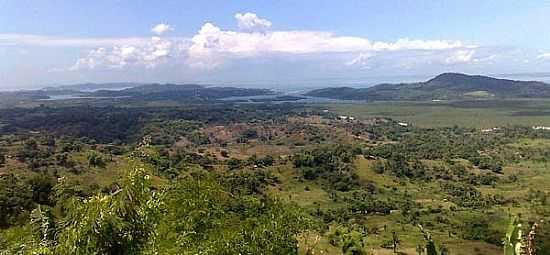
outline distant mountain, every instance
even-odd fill
[[[424,82],[412,83],[390,84],[382,84],[367,88],[354,88],[344,87],[320,89],[311,91],[306,94],[308,96],[331,98],[335,99],[356,100],[381,101],[388,100],[421,100],[444,99],[461,99],[484,98],[550,98],[550,84],[536,81],[519,81],[495,78],[477,75],[469,75],[458,73],[444,73],[434,78]]]
[[[48,91],[54,91],[65,90],[87,92],[95,91],[100,90],[119,90],[129,88],[136,87],[144,85],[144,83],[119,82],[121,83],[90,83],[76,84],[68,85],[52,86],[43,88],[43,90]]]
[[[195,101],[198,100],[200,101],[222,99],[222,98],[246,96],[256,96],[273,94],[274,92],[268,89],[253,89],[229,87],[207,87],[199,85],[189,84],[184,85],[174,84],[147,84],[139,86],[116,91],[108,90],[100,90],[89,94],[89,96],[96,97],[126,97],[134,99],[144,100],[148,101],[153,100]]]
[[[181,85],[177,84],[145,84],[147,85],[143,85],[125,89],[124,88],[123,92],[133,92],[146,94],[149,93],[156,93],[170,91],[184,91],[200,89],[206,88],[204,86],[193,84],[185,84]]]

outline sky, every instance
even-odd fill
[[[133,0],[0,0],[0,89],[29,89],[52,85],[94,82],[124,82],[195,83],[223,85],[280,87],[330,85],[423,79],[443,72],[463,72],[473,74],[498,75],[521,73],[550,73],[550,0],[517,1],[513,0],[450,0],[442,1],[382,0],[378,1],[362,0],[270,0],[149,1]]]

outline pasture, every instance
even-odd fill
[[[530,126],[550,126],[550,100],[530,99],[511,99],[509,100],[484,100],[421,102],[379,102],[359,104],[325,104],[323,107],[339,114],[354,116],[361,119],[373,117],[385,117],[408,122],[420,127],[438,127],[455,126],[468,127],[481,129],[502,126],[511,126],[515,125]]]

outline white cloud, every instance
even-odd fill
[[[459,50],[452,52],[451,55],[446,58],[444,62],[447,64],[455,64],[466,63],[470,62],[474,60],[473,55],[474,57],[475,51],[473,50]]]
[[[457,66],[464,67],[471,65],[478,65],[486,64],[497,61],[497,59],[502,57],[501,53],[500,51],[498,56],[494,48],[487,48],[481,47],[477,48],[461,47],[463,48],[440,50],[416,50],[387,52],[387,53],[376,57],[376,67],[385,66],[401,69],[407,69],[450,66],[453,68],[457,68]]]
[[[403,39],[399,39],[395,43],[379,42],[373,42],[373,50],[387,50],[391,51],[402,50],[444,50],[460,48],[474,48],[477,46],[469,45],[465,45],[460,41],[438,40],[413,40],[407,38]]]
[[[344,66],[359,66],[363,68],[369,68],[369,62],[374,55],[379,56],[393,52],[412,52],[416,51],[435,52],[443,52],[439,58],[445,56],[446,59],[437,61],[448,64],[463,63],[473,61],[476,46],[466,45],[460,41],[440,40],[419,40],[404,38],[392,42],[372,41],[365,37],[349,36],[339,36],[329,32],[296,30],[280,31],[269,30],[272,25],[270,21],[263,19],[252,13],[237,13],[235,17],[241,31],[224,30],[211,23],[205,23],[191,39],[170,37],[163,40],[159,37],[147,38],[63,38],[32,36],[18,36],[9,38],[0,36],[0,44],[12,42],[48,46],[83,46],[96,48],[78,60],[71,70],[106,68],[120,68],[130,66],[137,66],[154,67],[170,58],[179,59],[191,67],[202,69],[213,69],[233,59],[269,57],[275,55],[296,55],[305,56],[339,54],[358,55],[350,61],[344,62]],[[169,24],[158,24],[151,30],[157,34],[161,34],[172,29]],[[452,55],[448,55],[449,51],[453,51]]]
[[[550,60],[550,52],[546,53],[544,53],[537,56],[537,59],[548,60]]]
[[[150,30],[154,33],[158,35],[161,35],[169,31],[172,31],[173,29],[169,24],[161,23],[156,25]]]
[[[80,70],[90,70],[98,68],[116,69],[128,66],[143,66],[147,68],[152,68],[164,62],[169,58],[180,53],[178,45],[174,42],[157,37],[152,37],[147,45],[141,47],[130,45],[115,46],[109,49],[104,48],[100,48],[92,50],[85,57],[78,59],[74,65],[69,70],[73,71]]]
[[[473,62],[479,63],[480,62],[492,61],[496,59],[497,57],[497,55],[495,54],[491,55],[485,57],[475,58],[474,57]]]
[[[268,20],[260,18],[254,13],[252,13],[248,12],[244,14],[238,13],[235,16],[235,17],[238,23],[238,27],[242,30],[247,31],[264,31],[269,29],[272,25],[272,23]]]
[[[363,69],[369,69],[371,68],[370,63],[370,61],[375,55],[371,53],[360,53],[358,56],[347,62],[346,63],[347,66],[357,66]]]
[[[441,50],[472,47],[463,45],[461,41],[432,40],[428,41],[422,40],[399,39],[395,42],[372,42],[365,37],[337,36],[331,33],[315,31],[266,31],[265,33],[247,32],[225,31],[210,23],[206,23],[192,39],[192,45],[189,50],[189,57],[188,61],[192,66],[213,68],[223,63],[225,58],[240,58],[281,53],[288,54],[310,54],[333,53],[370,52],[410,50]]]
[[[148,43],[148,38],[140,37],[116,38],[84,38],[68,37],[46,36],[27,34],[0,34],[0,46],[28,46],[51,47],[109,47],[115,45],[121,45],[125,44],[134,45],[144,45]]]
[[[443,62],[445,64],[452,65],[456,64],[477,63],[481,63],[495,60],[498,56],[495,54],[490,54],[490,52],[478,52],[478,50],[470,49],[462,49],[453,51],[447,56]]]

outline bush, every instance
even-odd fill
[[[83,201],[72,199],[68,200],[65,208],[64,217],[56,220],[47,210],[38,209],[34,214],[38,220],[33,220],[41,233],[47,233],[55,230],[55,234],[48,235],[42,234],[36,235],[41,238],[39,247],[34,247],[31,254],[141,254],[150,249],[155,249],[155,229],[160,219],[161,205],[160,194],[150,189],[149,176],[141,166],[135,166],[122,181],[121,189],[109,195],[95,195]],[[51,228],[58,225],[63,227],[52,230]]]
[[[167,237],[161,240],[159,254],[278,254],[282,255],[291,254],[297,254],[297,234],[311,227],[310,219],[298,209],[267,197],[260,197],[245,195],[239,192],[232,194],[227,192],[223,185],[213,175],[206,173],[201,173],[179,180],[167,194],[166,205],[169,210],[163,219],[160,235]],[[222,179],[226,181],[226,176]]]
[[[337,145],[339,146],[323,147],[301,153],[295,154],[292,159],[298,174],[302,177],[308,180],[322,179],[327,184],[327,188],[334,189],[340,191],[346,191],[356,188],[359,184],[353,161],[355,155],[352,148],[349,146]]]
[[[20,223],[25,220],[33,206],[33,193],[30,187],[22,180],[18,177],[12,174],[0,176],[0,228],[4,228],[16,224]]]
[[[96,151],[90,151],[87,156],[88,164],[89,166],[94,167],[105,167],[105,162],[102,156]]]
[[[377,160],[372,163],[371,168],[374,172],[379,174],[383,174],[385,170],[385,166],[384,162],[380,160]]]

